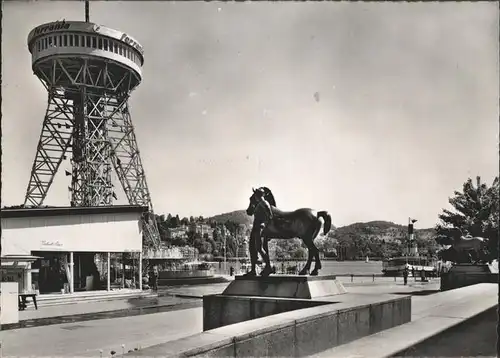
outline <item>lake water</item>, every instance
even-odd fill
[[[371,261],[367,262],[363,261],[342,261],[326,260],[322,260],[322,267],[321,274],[324,275],[328,274],[339,275],[347,275],[351,274],[358,275],[364,274],[368,275],[377,274],[382,274],[382,261]]]
[[[321,275],[348,275],[352,274],[357,275],[370,275],[374,274],[378,275],[382,275],[382,261],[371,261],[367,262],[363,261],[347,261],[325,260],[321,260],[322,264]],[[222,262],[218,268],[216,264],[214,268],[216,274],[227,274]],[[285,262],[285,267],[299,264],[299,267],[303,267],[305,261],[301,262]],[[231,263],[227,262],[227,267],[233,266],[236,270],[237,273],[240,268],[239,263]],[[273,262],[273,265],[276,265],[277,270],[281,270],[281,263],[277,262]],[[314,260],[310,268],[314,269]]]

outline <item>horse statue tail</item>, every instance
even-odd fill
[[[319,211],[317,214],[317,219],[322,218],[324,221],[324,226],[323,231],[325,236],[329,231],[330,231],[332,222],[331,217],[328,213],[327,211]]]

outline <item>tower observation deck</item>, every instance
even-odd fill
[[[58,21],[37,26],[28,35],[28,47],[32,57],[32,70],[48,91],[48,104],[25,198],[25,205],[41,206],[62,162],[70,157],[72,171],[66,173],[71,179],[70,195],[71,206],[109,206],[117,198],[111,178],[111,171],[114,169],[130,205],[148,206],[150,211],[143,222],[148,243],[159,246],[159,236],[150,195],[129,110],[128,99],[132,90],[138,86],[142,79],[142,67],[144,63],[144,52],[142,46],[128,34],[89,22],[77,21]]]

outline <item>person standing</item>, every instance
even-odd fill
[[[409,271],[407,267],[405,267],[403,271],[403,275],[404,285],[407,285]]]

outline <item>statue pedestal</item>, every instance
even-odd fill
[[[441,290],[443,291],[463,287],[480,283],[498,283],[498,272],[494,273],[488,264],[467,264],[454,264],[449,271],[441,276]]]
[[[204,331],[227,325],[303,308],[313,307],[332,303],[335,296],[346,293],[346,290],[340,281],[334,276],[308,276],[286,275],[274,275],[266,277],[254,277],[236,276],[222,294],[203,296],[203,327]]]
[[[308,276],[286,275],[274,275],[266,277],[254,277],[236,276],[234,282],[233,280],[221,295],[242,296],[272,297],[281,298],[306,299],[312,299],[346,293],[346,290],[340,281],[336,280],[336,276],[331,275],[325,276]]]

